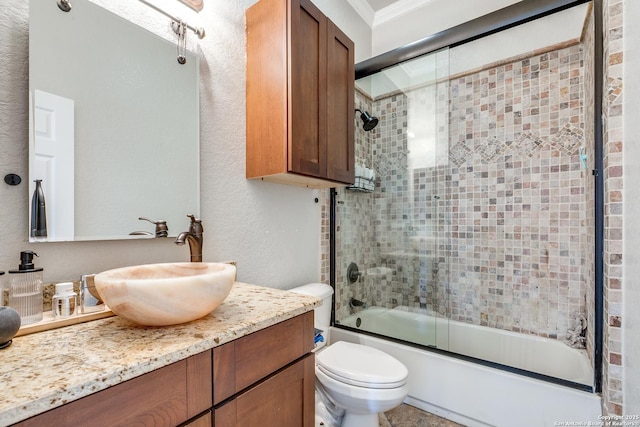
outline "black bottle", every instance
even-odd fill
[[[33,181],[37,184],[32,197],[30,237],[47,237],[46,212],[46,206],[44,194],[41,183],[42,180],[37,180]]]

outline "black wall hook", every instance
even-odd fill
[[[6,175],[5,174],[4,180],[6,184],[14,186],[20,184],[22,180],[20,176],[16,174],[11,173]]]

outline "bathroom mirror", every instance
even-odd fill
[[[170,236],[175,236],[188,225],[187,214],[199,215],[199,80],[197,56],[187,51],[187,63],[181,66],[176,59],[176,45],[87,0],[73,0],[71,11],[63,12],[54,0],[31,0],[30,5],[29,87],[30,103],[29,181],[30,189],[30,207],[36,179],[41,179],[46,201],[47,237],[36,239],[48,241],[104,240],[154,237],[154,225],[137,218],[142,217],[167,221]],[[151,234],[129,235],[141,231]]]

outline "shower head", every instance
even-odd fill
[[[378,122],[379,121],[377,117],[370,116],[368,112],[364,112],[358,109],[354,110],[361,113],[359,118],[362,120],[363,124],[363,128],[365,131],[369,131],[373,129],[377,126]]]

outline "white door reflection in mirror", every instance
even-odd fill
[[[73,240],[74,234],[74,101],[66,98],[43,91],[37,90],[34,93],[33,110],[34,132],[34,162],[30,182],[31,194],[33,194],[36,179],[42,180],[42,184],[47,204],[47,225],[48,237],[44,240]]]

